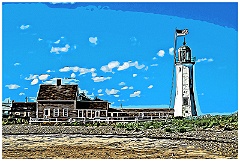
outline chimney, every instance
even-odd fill
[[[61,84],[61,79],[57,79],[57,86],[60,86]]]

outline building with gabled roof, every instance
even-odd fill
[[[68,119],[73,117],[77,117],[76,105],[78,94],[78,85],[62,85],[61,83],[61,79],[57,79],[57,85],[40,85],[40,87],[37,98],[37,103],[36,116],[37,118],[48,119],[68,120]]]

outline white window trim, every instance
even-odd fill
[[[96,110],[95,113],[95,117],[100,117],[100,110]]]
[[[50,116],[50,109],[44,109],[44,116]],[[48,115],[45,115],[45,111],[48,110]]]
[[[58,117],[59,115],[59,108],[54,108],[53,111],[53,115],[54,117]],[[57,114],[57,115],[56,116],[56,114]]]
[[[64,108],[63,111],[63,117],[68,117],[68,108]],[[67,115],[65,115],[65,109],[67,111]]]
[[[83,110],[78,110],[78,116],[79,118],[83,117]],[[80,113],[81,111],[81,115]]]

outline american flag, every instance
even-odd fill
[[[179,36],[184,36],[188,34],[188,29],[186,29],[180,30],[176,29],[176,35]]]

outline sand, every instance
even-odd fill
[[[233,156],[222,155],[221,151],[213,150],[207,147],[207,143],[205,149],[204,146],[199,146],[199,142],[182,139],[177,140],[167,139],[151,139],[146,137],[138,138],[124,136],[112,135],[94,135],[60,134],[36,135],[31,134],[27,135],[2,135],[2,143],[3,147],[2,154],[2,159],[29,159],[33,158],[42,159],[64,159],[68,158],[75,159],[136,159],[149,159],[162,158],[166,159],[175,158],[188,158],[195,159],[199,158],[203,159],[210,158],[232,158]],[[221,147],[228,143],[209,143],[211,145],[216,144],[216,147]]]

